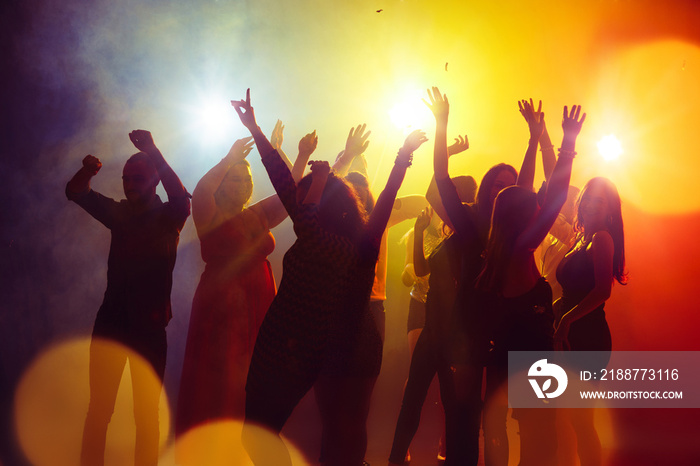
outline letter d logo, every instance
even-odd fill
[[[559,365],[548,363],[546,359],[542,359],[535,362],[530,368],[528,372],[528,377],[536,377],[528,379],[537,397],[541,399],[548,398],[555,398],[561,395],[566,389],[568,382],[568,378],[566,373]],[[557,381],[556,391],[548,392],[551,387],[552,378]],[[536,378],[546,378],[541,386]]]

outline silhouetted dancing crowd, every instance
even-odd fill
[[[414,153],[428,139],[420,129],[410,134],[399,151],[384,189],[375,200],[370,190],[364,155],[370,134],[364,124],[350,130],[345,147],[333,163],[309,160],[318,143],[315,131],[302,137],[294,165],[282,150],[283,127],[279,120],[269,141],[257,124],[250,97],[230,103],[252,136],[236,141],[225,158],[202,177],[191,197],[145,130],[135,130],[129,135],[138,152],[127,160],[122,175],[126,200],[117,202],[91,190],[90,181],[102,164],[90,154],[67,186],[66,195],[111,231],[107,289],[95,322],[90,353],[90,401],[83,434],[81,465],[104,465],[106,435],[128,353],[106,350],[103,339],[118,341],[145,359],[151,368],[131,363],[136,429],[136,465],[157,465],[159,453],[158,401],[161,388],[146,384],[149,369],[163,378],[167,349],[165,328],[171,316],[170,295],[179,234],[191,210],[205,266],[193,300],[176,416],[177,436],[214,421],[243,419],[242,442],[254,465],[291,465],[291,456],[279,434],[297,404],[313,387],[322,422],[320,465],[362,466],[367,445],[366,426],[372,392],[382,361],[387,250],[386,228],[403,220],[416,217],[414,229],[408,234],[404,284],[411,287],[407,330],[412,357],[388,464],[409,464],[409,445],[419,426],[421,410],[432,379],[438,377],[445,421],[437,461],[446,465],[477,465],[479,457],[479,432],[483,427],[485,464],[508,465],[507,400],[508,351],[570,350],[611,352],[611,339],[603,308],[614,282],[626,283],[623,228],[619,194],[606,178],[592,178],[579,193],[569,185],[577,138],[586,117],[579,106],[563,109],[563,138],[557,156],[545,125],[544,112],[531,101],[519,101],[519,109],[529,128],[530,137],[520,171],[502,162],[489,169],[478,186],[472,176],[449,177],[449,157],[469,148],[466,136],[447,147],[449,101],[433,86],[426,102],[435,117],[434,177],[425,196],[396,197]],[[556,416],[566,417],[575,430],[581,466],[601,464],[601,449],[591,409],[562,410],[514,408],[520,434],[520,465],[557,465]],[[284,256],[282,278],[277,291],[268,258],[276,244],[270,231],[289,215],[297,239]],[[250,205],[253,186],[248,156],[254,143],[277,194]],[[533,184],[539,146],[546,181],[536,194]],[[155,190],[161,181],[169,200],[162,203]],[[183,456],[178,464],[200,464]],[[556,302],[549,282],[555,283]]]

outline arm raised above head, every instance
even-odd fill
[[[88,155],[83,158],[81,167],[75,174],[67,184],[66,189],[67,196],[72,199],[86,193],[90,190],[90,180],[100,171],[102,164],[98,158],[92,155]]]
[[[449,102],[446,95],[441,94],[437,87],[433,87],[432,90],[428,90],[428,95],[430,102],[424,100],[425,104],[427,105],[434,115],[436,120],[436,132],[434,144],[434,172],[436,180],[441,180],[449,177],[448,163],[447,128],[449,113]]]
[[[217,209],[214,197],[214,195],[221,184],[228,170],[233,166],[243,161],[251,151],[253,146],[252,137],[240,138],[234,142],[226,156],[217,164],[208,171],[198,182],[193,192],[192,199],[192,215],[194,223],[199,235],[210,226],[215,217]]]
[[[369,145],[369,137],[372,131],[366,131],[366,124],[361,124],[356,127],[352,127],[349,132],[344,150],[337,159],[333,166],[334,171],[340,176],[344,176],[348,171],[355,158],[361,156],[367,149]]]
[[[158,148],[157,148],[149,131],[139,129],[132,131],[129,135],[130,139],[136,148],[145,153],[151,158],[158,172],[161,181],[170,201],[181,199],[189,199],[189,195],[176,174],[167,162]],[[189,201],[187,201],[188,205],[189,208]]]
[[[316,149],[318,142],[318,137],[316,134],[316,129],[312,133],[307,134],[301,138],[298,144],[298,154],[295,160],[292,170],[292,175],[296,183],[303,177],[304,171],[310,157]]]
[[[581,114],[581,106],[573,106],[570,113],[565,105],[564,109],[562,126],[564,133],[562,144],[551,178],[548,183],[544,201],[535,219],[525,231],[519,237],[516,244],[516,248],[526,248],[534,250],[541,242],[549,231],[556,220],[566,200],[571,175],[573,160],[576,154],[575,149],[576,140],[586,116],[585,112]]]
[[[523,100],[518,102],[520,112],[523,116],[528,124],[530,136],[527,148],[517,180],[517,185],[533,192],[534,177],[535,173],[537,147],[545,126],[544,119],[544,114],[541,110],[542,104],[541,100],[536,111],[531,98],[530,101]]]
[[[416,130],[407,136],[403,146],[399,150],[395,162],[384,189],[380,194],[368,222],[368,229],[369,237],[374,238],[379,241],[388,223],[398,191],[404,179],[407,168],[411,165],[414,151],[418,149],[427,139],[424,132],[420,130]]]
[[[272,184],[280,200],[290,216],[294,221],[297,212],[296,195],[296,185],[289,168],[262,131],[257,123],[254,111],[250,99],[250,88],[246,93],[246,100],[232,101],[231,104],[234,108],[244,126],[250,131]]]

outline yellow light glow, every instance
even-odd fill
[[[620,142],[614,135],[610,134],[603,137],[597,144],[599,152],[604,159],[610,161],[618,159],[623,152],[622,146]]]
[[[15,425],[19,442],[25,454],[32,464],[39,466],[72,466],[80,463],[81,440],[89,399],[89,358],[90,338],[63,343],[51,348],[36,359],[24,374],[16,392],[14,409]],[[103,351],[126,352],[129,358],[116,399],[114,414],[109,425],[105,450],[106,464],[133,464],[135,433],[130,365],[141,365],[153,376],[144,383],[151,387],[162,384],[149,363],[132,351],[114,342],[96,339],[93,344],[103,345]],[[169,435],[170,415],[166,395],[162,392],[159,404],[160,446],[164,445]]]
[[[416,92],[395,105],[389,111],[389,116],[396,127],[402,130],[407,134],[416,129],[422,129],[428,126],[432,118],[430,111],[423,102],[421,98],[428,98],[422,93]]]
[[[231,419],[203,424],[194,428],[178,438],[174,446],[162,455],[161,460],[167,465],[176,462],[184,466],[194,465],[223,466],[235,465],[244,466],[254,466],[242,444],[241,437],[243,425],[241,421]],[[281,435],[282,440],[288,449],[293,466],[308,466],[309,462],[305,458],[302,452],[288,439]],[[272,445],[278,444],[280,437],[261,428],[255,427],[256,436],[264,448],[272,448]],[[281,459],[276,464],[285,464],[287,460]]]

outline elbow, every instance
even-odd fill
[[[597,287],[591,292],[592,296],[597,304],[598,305],[604,304],[610,297],[612,291],[610,286],[603,287]]]
[[[427,269],[420,268],[416,268],[414,271],[416,276],[420,278],[420,277],[424,277],[428,275],[429,274],[429,270],[426,268]]]
[[[403,285],[407,287],[411,287],[413,285],[414,281],[413,282],[413,277],[411,277],[409,273],[404,271],[401,278]]]

